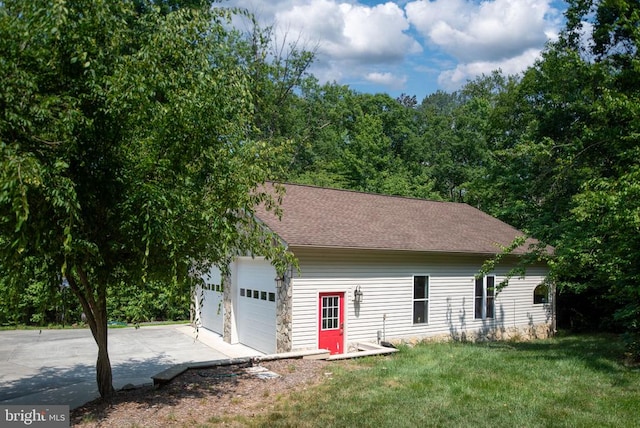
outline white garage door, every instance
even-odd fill
[[[202,321],[202,326],[219,334],[223,335],[223,329],[224,309],[222,304],[223,300],[223,294],[224,293],[212,290],[204,290],[202,305],[202,312],[199,317]]]
[[[222,335],[223,333],[223,322],[224,316],[223,303],[223,294],[221,284],[221,275],[218,268],[212,267],[208,274],[203,277],[205,284],[205,288],[202,295],[196,297],[201,301],[201,305],[197,306],[201,308],[201,313],[198,315],[204,328],[211,330]]]
[[[238,281],[237,285],[238,299],[237,312],[236,316],[239,342],[245,345],[267,354],[276,352],[276,297],[275,280],[276,272],[269,262],[263,259],[239,259],[238,264]]]

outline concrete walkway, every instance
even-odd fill
[[[72,409],[99,397],[95,377],[95,364],[97,356],[97,347],[89,329],[63,330],[44,330],[31,330],[0,331],[0,404],[36,404],[69,405]],[[193,327],[186,325],[166,325],[135,328],[109,329],[109,351],[113,374],[113,385],[117,390],[128,384],[139,385],[151,383],[152,376],[176,364],[224,359],[260,356],[260,352],[244,346],[227,344],[215,333],[200,328],[197,334]]]

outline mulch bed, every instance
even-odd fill
[[[260,363],[257,369],[245,364],[188,370],[161,388],[155,388],[151,385],[118,391],[110,402],[96,400],[71,411],[71,425],[81,427],[175,427],[205,425],[218,426],[245,426],[254,416],[271,412],[280,401],[294,393],[305,390],[320,383],[331,376],[331,363],[323,360],[285,359]]]

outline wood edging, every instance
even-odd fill
[[[190,369],[201,369],[233,365],[242,365],[251,366],[263,361],[271,361],[283,359],[312,359],[333,361],[334,360],[354,358],[367,356],[393,353],[398,351],[397,349],[380,347],[370,348],[362,346],[360,351],[343,354],[334,355],[330,355],[329,351],[322,349],[297,351],[250,357],[223,359],[200,362],[192,362],[177,364],[151,377],[155,387],[162,387],[181,374]]]

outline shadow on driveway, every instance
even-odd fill
[[[88,329],[74,330],[42,330],[6,331],[0,332],[0,404],[35,404],[68,405],[73,409],[98,397],[95,362],[97,357],[97,347]],[[145,327],[137,329],[131,328],[113,329],[109,331],[109,348],[114,388],[118,389],[127,384],[139,385],[152,383],[152,376],[176,364],[226,358],[225,354],[189,336],[189,327],[170,325]]]

